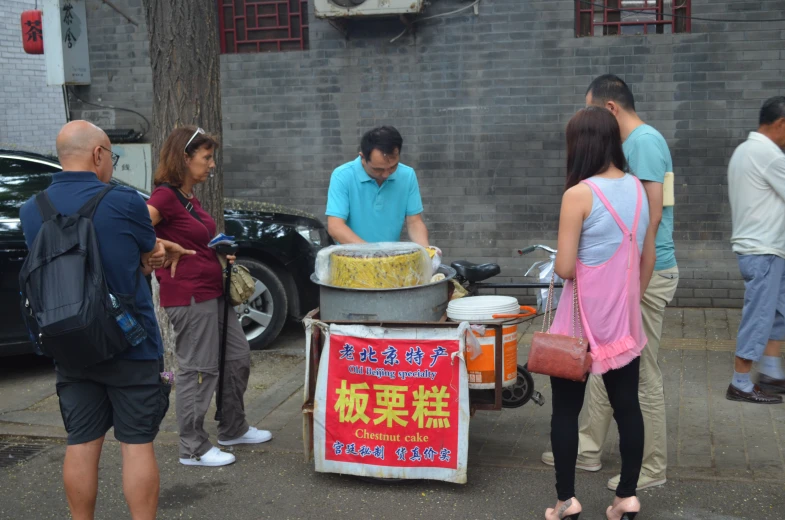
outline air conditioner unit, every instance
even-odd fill
[[[422,12],[424,8],[425,0],[314,0],[315,15],[319,18],[344,18],[378,16],[392,16],[404,14],[414,14]]]

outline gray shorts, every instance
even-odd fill
[[[160,424],[168,409],[171,386],[160,381],[160,362],[156,360],[136,360],[112,359],[95,365],[78,370],[57,368],[57,389],[62,417],[68,436],[68,445],[83,444],[103,437],[110,428],[114,427],[115,438],[122,443],[133,444],[144,444],[153,442],[158,432]]]
[[[769,340],[781,341],[785,339],[785,259],[772,255],[737,255],[740,270],[745,283],[745,294],[743,311],[737,339],[736,356],[748,360],[759,361]]]

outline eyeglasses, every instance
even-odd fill
[[[113,152],[109,149],[101,145],[99,145],[101,149],[108,151],[111,155],[112,162],[113,164],[113,168],[117,166],[118,162],[119,162],[120,156]]]
[[[188,141],[184,149],[187,152],[188,147],[196,136],[200,134],[204,134],[206,133],[203,129],[199,127],[194,133]]]

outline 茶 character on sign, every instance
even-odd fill
[[[436,428],[450,428],[449,416],[450,412],[444,409],[449,405],[446,401],[450,396],[445,385],[440,388],[433,386],[430,391],[426,390],[424,386],[420,385],[418,390],[415,390],[413,394],[415,411],[412,415],[412,420],[417,421],[419,427]]]
[[[41,20],[33,21],[29,20],[24,23],[28,28],[26,33],[28,41],[37,42],[42,36]]]
[[[62,9],[64,15],[63,19],[63,23],[70,25],[73,21],[73,6],[70,1],[66,1]]]
[[[405,461],[406,459],[407,448],[403,447],[399,447],[395,452],[398,458],[398,461]]]
[[[401,417],[408,417],[408,411],[404,409],[405,403],[405,393],[408,388],[407,386],[385,385],[374,385],[373,389],[377,391],[376,396],[376,401],[377,407],[372,410],[377,416],[373,423],[377,425],[386,420],[388,428],[392,427],[394,422],[401,426],[405,426],[409,423]]]
[[[384,363],[386,365],[394,366],[399,364],[401,362],[398,358],[398,353],[396,348],[392,346],[388,346],[388,348],[383,351],[381,355],[385,356]]]
[[[449,462],[450,460],[451,451],[445,448],[442,448],[439,454],[439,460],[443,462]]]
[[[342,380],[340,388],[336,389],[338,397],[333,409],[339,412],[339,423],[347,422],[354,423],[360,420],[367,424],[370,419],[365,413],[368,402],[368,394],[357,392],[360,390],[368,390],[369,387],[367,383],[352,384],[348,389],[346,380]]]
[[[447,352],[445,348],[441,346],[437,346],[434,350],[433,354],[429,356],[432,360],[429,367],[433,367],[436,363],[440,357],[447,357]]]
[[[346,446],[346,454],[351,455],[358,455],[358,453],[355,448],[356,447],[355,443],[351,443]]]
[[[433,461],[437,453],[432,447],[427,447],[423,452],[423,456],[424,456],[426,460]]]
[[[417,347],[410,347],[406,353],[405,358],[408,364],[411,365],[415,364],[420,367],[424,356],[424,353],[420,347],[416,346]]]
[[[339,351],[340,356],[339,359],[354,360],[354,346],[346,342],[343,347]]]
[[[376,352],[374,348],[370,346],[364,347],[360,353],[360,361],[364,363],[367,362],[371,362],[375,363],[379,361],[376,357]]]
[[[420,453],[420,448],[415,446],[412,450],[412,454],[409,460],[412,461],[421,461],[422,457]]]
[[[333,447],[336,456],[337,455],[341,455],[344,447],[344,444],[339,441],[335,441],[335,442],[332,447]]]
[[[372,450],[367,446],[364,445],[360,448],[359,455],[364,458],[371,455],[372,454]]]

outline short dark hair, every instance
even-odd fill
[[[595,78],[588,87],[586,94],[591,93],[593,104],[602,105],[609,101],[613,101],[626,110],[630,110],[635,111],[635,106],[634,97],[628,85],[622,79],[615,75],[611,74],[607,74]]]
[[[570,120],[566,129],[567,153],[567,176],[565,186],[566,190],[576,185],[581,181],[603,172],[613,165],[622,171],[626,170],[626,162],[623,150],[620,129],[617,121],[611,112],[602,107],[590,106],[578,111]]]
[[[776,96],[770,98],[764,102],[760,111],[759,120],[759,126],[769,125],[781,118],[785,118],[785,96]]]
[[[396,149],[400,152],[402,150],[403,138],[397,129],[391,126],[381,126],[368,131],[363,135],[360,146],[362,154],[366,161],[370,160],[371,154],[374,149],[378,150],[384,154],[392,154]]]

